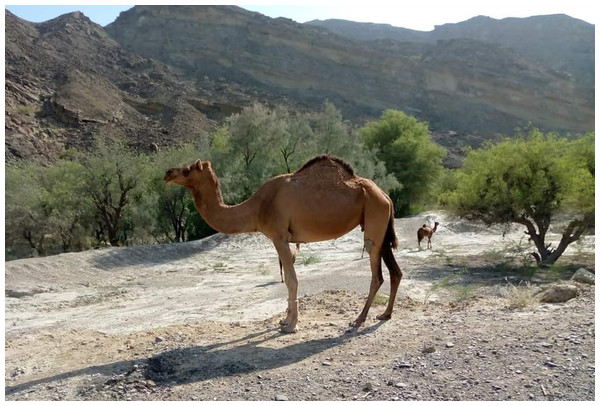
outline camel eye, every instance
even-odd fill
[[[186,168],[186,169],[183,170],[183,174],[185,177],[189,176],[190,172],[191,172],[190,170]]]

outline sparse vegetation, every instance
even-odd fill
[[[388,303],[389,297],[379,292],[377,292],[373,300],[373,305],[384,305]]]
[[[471,283],[466,283],[468,284],[461,283],[461,277],[469,272],[467,268],[462,268],[455,271],[432,283],[425,295],[425,303],[428,302],[432,294],[439,293],[444,290],[446,294],[450,294],[458,302],[463,302],[473,297],[473,296],[479,285]]]
[[[299,259],[298,257],[298,262],[303,265],[308,265],[315,264],[321,262],[321,258],[315,255],[305,255],[301,253]]]
[[[536,290],[531,286],[530,282],[520,282],[516,285],[510,282],[506,278],[507,285],[500,288],[500,295],[508,300],[509,308],[520,309],[532,306],[538,303],[534,297]]]
[[[35,113],[36,109],[36,106],[32,105],[24,105],[20,104],[16,106],[16,111],[21,114],[31,116]]]
[[[476,284],[470,283],[469,284],[463,285],[457,285],[456,288],[456,301],[461,302],[462,302],[466,301],[470,299],[474,296],[476,291],[480,286]]]

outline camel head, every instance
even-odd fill
[[[166,184],[176,184],[190,188],[194,188],[196,186],[204,184],[207,180],[215,178],[212,169],[210,161],[203,162],[199,159],[195,163],[188,166],[178,167],[172,168],[167,171],[163,179]]]

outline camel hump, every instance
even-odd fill
[[[338,157],[334,156],[330,154],[323,154],[313,158],[305,163],[300,169],[295,172],[298,173],[316,164],[321,163],[325,161],[328,161],[340,167],[346,171],[350,176],[354,176],[355,174],[353,167],[349,163],[342,159]]]

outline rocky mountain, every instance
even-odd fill
[[[36,24],[25,21],[5,10],[6,32],[5,75],[5,160],[30,159],[46,162],[56,159],[64,149],[73,148],[83,149],[92,147],[94,137],[120,137],[138,149],[144,151],[205,135],[216,127],[220,120],[251,101],[251,97],[240,92],[234,84],[223,83],[207,78],[200,87],[185,78],[179,70],[154,59],[145,58],[124,48],[107,34],[104,28],[92,22],[80,12],[67,14],[46,22]]]
[[[466,38],[497,44],[515,51],[522,57],[531,63],[539,65],[555,71],[559,74],[572,75],[574,79],[590,86],[594,86],[595,45],[594,37],[596,28],[592,24],[564,15],[547,15],[524,18],[506,18],[499,20],[484,16],[478,16],[463,22],[436,26],[433,31],[419,31],[396,27],[386,24],[362,23],[338,19],[308,21],[308,24],[325,28],[337,34],[350,38],[366,41],[392,39],[397,41],[425,43],[433,44],[438,41]]]
[[[512,134],[514,127],[531,123],[542,129],[575,133],[594,130],[594,89],[569,75],[529,61],[513,49],[497,44],[466,38],[444,40],[404,42],[388,39],[367,42],[338,35],[327,29],[282,18],[274,19],[233,6],[137,6],[120,14],[116,21],[103,28],[80,13],[73,13],[39,24],[26,22],[6,11],[5,160],[24,158],[46,161],[54,159],[66,148],[88,148],[94,136],[122,137],[142,151],[206,135],[227,116],[256,101],[273,105],[284,104],[302,110],[319,109],[326,99],[342,110],[344,117],[358,124],[377,117],[386,108],[400,109],[430,123],[435,138],[443,145],[454,148],[465,143],[475,144],[498,133]]]

